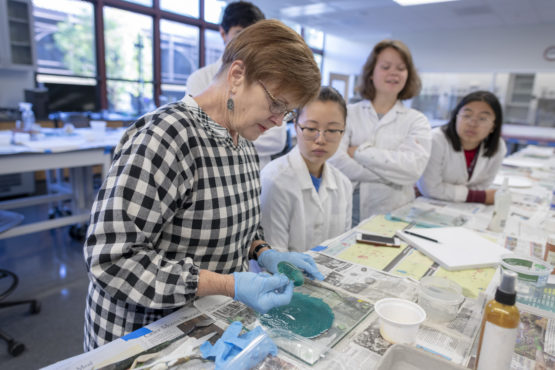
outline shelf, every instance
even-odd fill
[[[11,17],[8,17],[8,21],[11,22],[18,23],[29,24],[29,19],[25,18],[13,17],[9,16]]]
[[[516,89],[516,87],[513,91],[513,96],[514,94],[525,95],[530,95],[532,94],[532,90],[531,88],[529,89],[520,88]]]
[[[12,46],[23,47],[31,47],[31,43],[30,42],[20,41],[10,41],[10,45]]]
[[[28,17],[28,7],[27,3],[23,2],[16,2],[8,0],[7,5],[7,18],[10,19],[27,19]]]

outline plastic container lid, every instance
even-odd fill
[[[501,256],[501,266],[506,269],[516,272],[519,279],[527,280],[531,280],[535,277],[540,277],[550,275],[553,268],[550,263],[533,257],[530,257],[513,254],[506,254]]]
[[[438,304],[451,305],[459,305],[464,299],[461,286],[454,282],[445,278],[433,276],[429,276],[421,279],[420,282],[420,291],[425,297],[425,298]]]

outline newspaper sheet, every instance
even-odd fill
[[[391,212],[389,216],[394,220],[398,220],[408,222],[414,222],[419,226],[427,227],[466,226],[478,214],[485,209],[484,205],[472,203],[454,203],[419,197],[414,201]]]
[[[511,369],[515,370],[534,369],[555,369],[555,353],[554,349],[555,341],[555,320],[525,311],[521,309],[521,313],[519,331],[511,365]]]
[[[324,281],[342,291],[347,292],[359,298],[366,299],[371,302],[375,302],[382,298],[394,296],[401,298],[412,300],[416,298],[418,283],[409,278],[396,276],[372,269],[362,265],[342,261],[336,258],[319,253],[310,252],[322,273],[325,277]]]
[[[455,363],[465,366],[469,362],[475,337],[480,326],[481,317],[480,302],[473,300],[466,300],[459,312],[455,320],[448,323],[434,323],[426,320],[420,327],[415,344],[417,347],[440,356]],[[347,347],[349,352],[362,359],[366,355],[374,359],[383,355],[392,344],[387,341],[381,336],[379,319],[374,314],[372,319],[364,324],[351,339]]]
[[[129,368],[136,357],[148,353],[161,351],[168,347],[177,345],[179,341],[185,340],[192,337],[200,337],[212,332],[219,333],[210,339],[215,341],[222,331],[215,323],[197,309],[191,306],[187,306],[155,322],[110,343],[94,350],[51,365],[46,369],[56,369],[79,370],[104,368],[112,370],[125,369]]]
[[[456,271],[448,271],[442,268],[432,260],[415,249],[401,242],[401,248],[377,247],[356,243],[356,231],[350,231],[318,247],[319,253],[311,252],[316,261],[322,269],[322,273],[326,276],[333,272],[329,278],[331,284],[336,277],[343,278],[342,270],[353,269],[359,271],[358,279],[364,279],[373,274],[372,270],[380,270],[384,279],[390,281],[385,285],[394,283],[393,276],[409,280],[418,281],[424,276],[435,275],[448,278],[458,283],[463,289],[463,295],[474,299],[487,289],[495,273],[496,268],[485,268]],[[388,220],[383,216],[376,216],[363,221],[356,229],[375,232],[376,229],[381,228],[388,231],[383,235],[392,235],[398,230],[403,228],[408,223]],[[483,237],[500,244],[502,239],[502,235],[478,231]],[[364,295],[364,292],[358,292],[352,286],[351,293]],[[400,292],[398,296],[404,298],[404,293]],[[478,204],[474,209],[482,209]],[[359,280],[360,285],[365,280]],[[358,267],[352,268],[353,264]],[[391,295],[391,290],[387,293]]]
[[[536,294],[530,297],[520,297],[517,293],[517,303],[521,306],[526,310],[530,312],[534,312],[544,316],[550,317],[555,319],[555,284],[550,284],[548,283],[539,294]]]

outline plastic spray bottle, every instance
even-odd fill
[[[510,369],[510,366],[518,332],[518,327],[520,320],[520,315],[518,309],[515,305],[516,298],[515,283],[516,285],[517,273],[510,271],[503,271],[501,283],[496,292],[495,298],[486,304],[480,334],[476,365],[477,370],[502,370]]]
[[[35,116],[32,110],[32,104],[30,103],[24,102],[20,102],[19,104],[19,108],[21,112],[23,126],[23,130],[27,131],[31,131],[32,130],[35,123]]]
[[[503,180],[503,184],[501,188],[495,193],[494,202],[494,209],[493,216],[488,227],[489,230],[496,232],[501,232],[504,230],[505,226],[509,213],[511,205],[511,194],[508,187],[508,179],[506,176]]]

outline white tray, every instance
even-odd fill
[[[440,357],[416,348],[413,346],[402,344],[395,344],[387,350],[375,369],[376,370],[428,370],[432,369],[451,370],[459,370],[468,369],[444,359]]]

